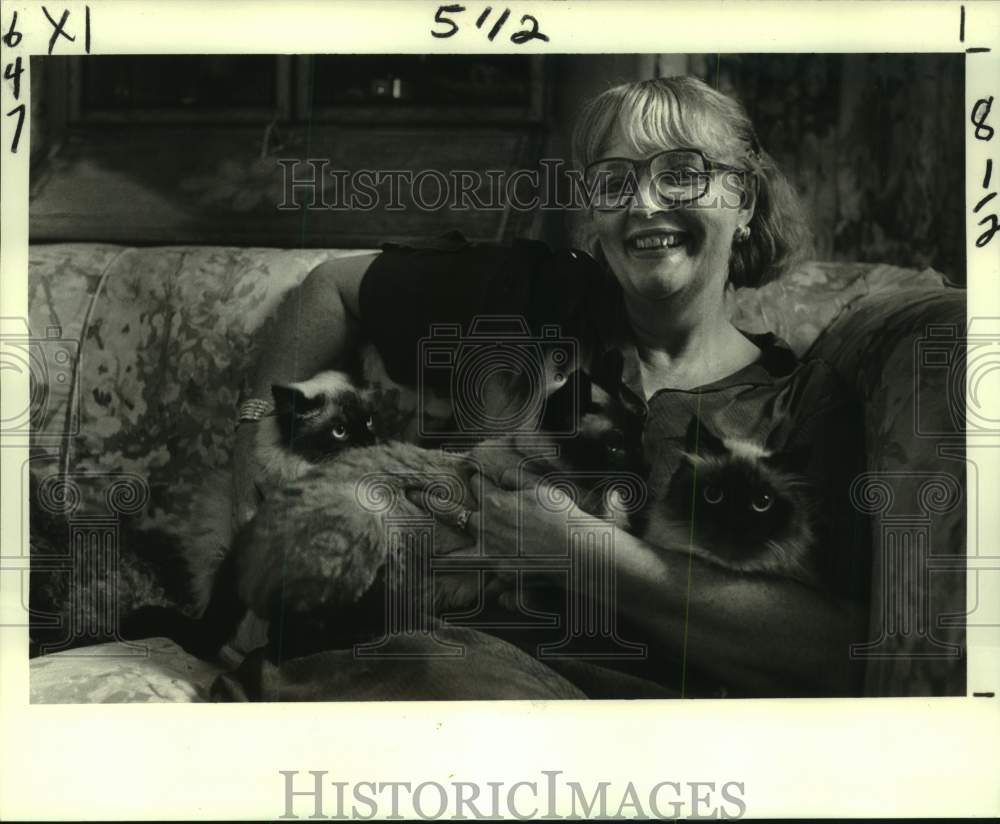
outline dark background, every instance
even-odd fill
[[[282,246],[375,247],[385,240],[413,239],[457,227],[476,240],[500,240],[523,234],[566,244],[568,216],[558,212],[386,211],[275,210],[283,195],[277,157],[330,158],[331,169],[532,169],[542,157],[568,157],[570,129],[581,101],[612,84],[647,77],[691,73],[744,101],[763,143],[785,169],[803,197],[816,237],[816,259],[879,262],[922,268],[929,265],[964,283],[964,64],[962,55],[853,54],[693,55],[522,55],[139,56],[32,59],[31,241],[80,240],[133,244],[200,243]]]

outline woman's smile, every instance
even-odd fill
[[[651,252],[657,252],[675,249],[684,246],[689,238],[689,233],[680,230],[664,229],[649,229],[634,233],[626,239],[626,248],[632,253],[642,255]]]
[[[621,259],[617,261],[623,270],[631,273],[623,284],[628,290],[647,299],[658,300],[669,296],[684,287],[689,278],[684,273],[690,271],[698,256],[698,234],[676,225],[657,225],[638,228],[625,228],[620,244],[623,254]]]

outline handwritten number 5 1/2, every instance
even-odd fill
[[[436,38],[444,39],[454,36],[459,30],[459,24],[447,15],[456,15],[465,11],[467,7],[457,4],[439,6],[435,14],[434,22],[446,27],[442,30],[432,30],[431,35]],[[527,27],[511,34],[510,41],[516,45],[520,45],[535,39],[545,42],[549,42],[549,37],[540,31],[538,21],[533,15],[525,14],[520,19],[520,24]],[[492,27],[488,31],[487,38],[492,42],[499,33],[510,15],[510,9],[504,9]],[[475,23],[476,27],[481,29],[491,15],[493,7],[487,6],[479,16]]]

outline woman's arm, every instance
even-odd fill
[[[343,365],[348,362],[357,344],[359,317],[358,297],[361,279],[377,253],[330,260],[315,267],[300,285],[290,290],[259,333],[258,359],[248,376],[249,396],[270,400],[272,383],[306,379],[322,369]],[[237,430],[233,461],[234,513],[239,524],[246,522],[255,510],[259,473],[254,453],[256,424],[242,423]]]
[[[260,332],[259,346],[260,356],[249,378],[251,396],[270,399],[272,382],[304,380],[320,370],[342,366],[356,347],[359,314],[358,295],[362,277],[378,253],[330,260],[315,267],[300,285],[290,290]]]
[[[616,589],[614,605],[643,636],[628,638],[675,657],[684,657],[689,670],[711,675],[750,694],[790,696],[795,694],[856,695],[861,685],[861,667],[849,658],[849,644],[867,641],[867,611],[861,603],[821,593],[792,580],[749,575],[720,568],[690,554],[683,545],[668,550],[652,546],[621,530],[615,532]],[[510,491],[493,488],[480,502],[480,511],[468,519],[471,534],[481,535],[489,553],[508,554],[520,534],[526,554],[564,554],[567,517],[587,517],[582,511],[553,513],[539,506],[534,489]]]
[[[791,580],[739,573],[709,564],[679,547],[672,552],[653,547],[620,530],[615,537],[618,608],[644,631],[646,643],[682,654],[694,669],[713,674],[752,693],[783,695],[814,692],[824,695],[854,695],[860,688],[862,674],[860,665],[850,660],[849,645],[867,640],[867,611],[862,604],[830,596]]]

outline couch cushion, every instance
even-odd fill
[[[33,331],[57,324],[80,341],[79,380],[79,434],[71,441],[70,471],[86,480],[110,473],[128,473],[148,482],[148,514],[166,516],[177,510],[176,501],[186,497],[209,469],[227,466],[232,442],[232,419],[240,377],[254,356],[252,334],[288,289],[300,282],[315,265],[332,257],[363,253],[357,250],[338,251],[195,247],[141,249],[83,244],[33,248],[31,262]],[[96,485],[84,482],[80,511],[103,510],[106,477]],[[36,444],[61,430],[66,404],[62,397],[62,407],[54,406],[37,432]],[[85,332],[80,332],[87,301],[100,286]]]
[[[865,402],[867,473],[856,480],[852,493],[853,504],[873,518],[872,646],[857,653],[868,658],[866,695],[952,695],[965,693],[964,614],[966,603],[964,559],[966,552],[965,362],[966,294],[963,290],[912,288],[889,294],[869,294],[823,334],[811,352],[837,366]]]
[[[740,289],[734,296],[733,319],[737,326],[751,332],[771,331],[788,342],[797,354],[803,355],[822,332],[859,300],[869,295],[888,294],[915,287],[940,287],[946,283],[945,276],[930,268],[920,271],[882,264],[815,262],[801,264],[782,278],[757,289]]]
[[[105,644],[77,649],[33,659],[30,664],[30,703],[105,703],[200,702],[208,700],[210,686],[224,668],[201,661],[186,653],[171,641],[160,637],[131,644]]]

